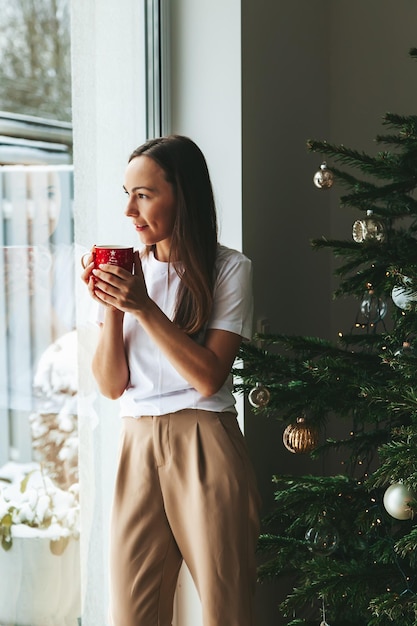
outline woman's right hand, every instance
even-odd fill
[[[83,254],[80,260],[81,261],[81,265],[84,270],[84,271],[81,275],[81,277],[84,281],[84,277],[85,271],[89,265],[93,262],[93,254],[94,246],[93,246],[90,251]]]
[[[97,296],[96,278],[94,277],[93,272],[95,267],[93,253],[94,245],[90,251],[81,256],[81,264],[84,269],[81,274],[81,278],[87,286],[90,297],[108,310],[120,312],[118,309],[107,303]]]
[[[83,271],[81,275],[81,279],[88,285],[91,275],[93,268],[94,270],[93,253],[93,247],[90,251],[86,253],[81,256],[81,264],[83,268]]]
[[[90,251],[81,256],[81,264],[83,268],[83,272],[81,273],[81,277],[82,281],[86,284],[88,288],[89,294],[92,298],[98,302],[103,303],[95,294],[95,280],[92,272],[94,269],[94,260],[93,255],[94,245]]]

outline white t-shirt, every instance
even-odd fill
[[[235,401],[232,392],[232,379],[230,375],[222,388],[215,394],[209,397],[203,397],[179,374],[133,316],[127,313],[124,318],[124,336],[130,372],[130,383],[120,399],[120,416],[139,417],[143,415],[160,415],[188,408],[195,408],[219,412],[230,411],[235,412]],[[219,245],[216,260],[216,278],[214,292],[213,309],[206,328],[225,330],[235,333],[249,340],[252,334],[252,313],[253,309],[251,261],[238,251]],[[167,316],[171,320],[174,314],[176,294],[180,280],[172,264],[158,261],[152,252],[142,258],[143,271],[149,295]]]

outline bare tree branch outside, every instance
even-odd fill
[[[70,23],[69,0],[0,0],[1,29],[0,34],[0,110],[15,113],[63,121],[71,121],[71,78],[70,55]]]

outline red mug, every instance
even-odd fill
[[[99,246],[95,245],[92,252],[93,256],[94,266],[97,270],[100,264],[107,264],[119,266],[130,272],[133,272],[134,252],[133,247],[114,246],[108,245]]]

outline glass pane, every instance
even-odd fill
[[[69,5],[67,0],[0,0],[2,27],[0,35],[0,122],[2,139],[0,149],[0,542],[0,625],[43,626],[50,624],[77,626],[80,608],[77,387],[77,344],[75,330],[73,191],[73,169],[71,161],[71,129]]]
[[[64,121],[71,121],[70,41],[69,14],[69,0],[0,0],[1,29],[0,38],[0,110]]]

